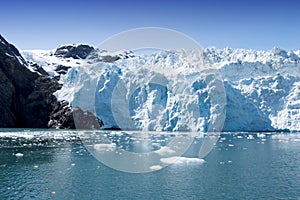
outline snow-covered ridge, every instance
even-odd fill
[[[276,47],[272,49],[267,51],[263,50],[241,49],[232,49],[230,48],[218,49],[214,47],[209,47],[204,50],[208,57],[212,58],[212,62],[216,63],[227,62],[264,62],[262,63],[270,62],[274,63],[291,62],[299,62],[300,60],[300,50],[292,51],[287,51],[283,49]]]
[[[117,52],[108,52],[105,50],[98,49],[87,45],[80,44],[74,44],[70,45],[61,45],[58,49],[52,50],[25,50],[21,51],[22,56],[28,60],[26,61],[32,62],[42,67],[49,75],[51,77],[60,76],[61,66],[64,66],[64,71],[67,68],[77,67],[97,62],[113,62],[119,59],[123,59],[128,58],[133,56],[132,52],[126,50],[122,50]],[[30,70],[35,70],[35,69],[29,66]]]
[[[221,70],[225,80],[236,81],[246,78],[253,77],[251,78],[262,76],[272,76],[279,73],[284,74],[297,73],[299,76],[299,71],[297,68],[300,62],[300,51],[286,51],[282,49],[276,47],[268,51],[263,51],[240,49],[233,49],[227,48],[223,49],[209,48],[205,49],[206,56]],[[235,74],[231,72],[236,71]]]
[[[218,68],[224,71],[228,71],[228,73],[224,72],[224,75],[229,75],[231,70],[226,68],[233,68],[237,70],[243,66],[243,68],[249,68],[248,72],[255,76],[258,75],[253,73],[256,72],[267,74],[272,72],[275,73],[286,72],[283,70],[287,70],[287,66],[297,66],[300,62],[300,50],[292,51],[286,51],[277,47],[274,48],[268,51],[259,50],[237,49],[226,48],[222,49],[218,49],[214,47],[210,47],[203,50],[207,59]],[[67,58],[56,56],[55,55],[56,50],[24,50],[20,52],[28,61],[32,61],[43,67],[46,71],[52,75],[59,75],[54,71],[56,65],[60,65],[74,67],[78,67],[87,64],[91,64],[100,61],[102,61],[101,58],[112,57],[117,57],[120,59],[132,58],[134,56],[132,52],[127,50],[123,50],[116,52],[109,52],[105,50],[95,48],[95,51],[90,54],[86,59],[75,59],[71,57]],[[72,44],[68,45],[62,45],[58,48],[62,48],[67,46],[71,46],[75,48],[83,44]],[[236,73],[234,73],[232,78],[236,78],[238,77]],[[252,67],[256,68],[253,71]]]
[[[227,100],[225,121],[223,131],[260,131],[283,130],[300,130],[300,51],[288,51],[278,48],[274,48],[268,51],[263,51],[240,49],[227,49],[207,48],[203,52],[206,59],[210,61],[211,65],[218,69],[222,78]],[[188,79],[195,88],[199,94],[198,102],[199,106],[198,131],[207,131],[213,115],[212,100],[209,85],[201,80],[205,80],[206,74],[196,73],[189,64],[185,62],[181,53],[173,51],[159,52],[155,54],[146,56],[135,56],[130,52],[125,51],[114,53],[110,53],[104,50],[98,50],[84,59],[79,59],[58,57],[54,55],[54,50],[50,51],[32,50],[34,51],[21,51],[24,57],[42,66],[52,77],[60,75],[60,80],[64,87],[56,93],[57,97],[62,100],[67,100],[72,103],[74,96],[73,92],[80,89],[76,83],[79,74],[83,70],[87,75],[92,73],[88,71],[92,69],[100,72],[97,82],[97,91],[96,96],[98,104],[96,111],[99,118],[103,119],[106,128],[119,126],[114,118],[111,105],[112,99],[112,93],[119,80],[124,80],[125,76],[137,71],[137,66],[155,64],[170,70],[174,70]],[[178,122],[178,107],[174,106],[175,100],[169,97],[165,88],[152,85],[148,91],[135,93],[136,98],[140,100],[129,108],[131,117],[135,120],[136,124],[139,128],[158,128],[164,130],[180,130],[187,121]],[[66,74],[59,74],[56,69],[58,65],[67,66]],[[160,121],[166,123],[158,123],[156,118],[157,112],[164,112]],[[118,55],[118,59],[107,59],[113,63],[103,62],[102,58],[113,58]],[[153,104],[164,106],[157,110]]]

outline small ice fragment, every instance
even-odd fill
[[[75,163],[72,163],[71,166],[75,166]]]
[[[196,163],[200,164],[204,163],[204,160],[199,158],[193,158],[183,157],[174,156],[170,157],[162,158],[159,160],[163,163],[170,164],[182,164],[186,163],[187,164],[191,164],[193,163],[198,164]]]
[[[35,164],[34,168],[38,168],[37,164],[36,166]]]
[[[267,136],[265,134],[261,133],[257,133],[257,137],[260,138],[265,138]]]
[[[239,136],[241,135],[237,136],[238,139],[242,139],[243,137],[244,136]]]
[[[253,135],[248,135],[247,139],[249,140],[254,139]]]
[[[162,147],[154,152],[162,156],[171,155],[175,154],[177,152],[173,150],[169,147],[163,146],[165,147]]]
[[[150,170],[155,170],[153,171],[160,170],[162,169],[162,166],[158,165],[152,165],[154,166],[150,166]]]
[[[230,160],[228,160],[228,163],[232,163],[232,161]]]
[[[110,143],[112,144],[94,144],[94,149],[100,152],[109,151],[115,151],[116,149],[116,144],[114,143]]]
[[[232,144],[227,145],[230,147],[231,147],[235,146]]]
[[[23,157],[25,155],[21,153],[16,153],[15,156],[18,157]]]

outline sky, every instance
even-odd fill
[[[288,50],[300,49],[300,1],[296,0],[267,1],[259,0],[242,0],[238,1],[228,0],[196,0],[192,1],[186,0],[153,0],[149,1],[121,0],[50,0],[2,0],[0,10],[0,34],[21,50],[38,49],[54,49],[63,44],[78,43],[84,43],[96,46],[113,35],[133,28],[152,27],[159,27],[171,29],[184,33],[195,40],[203,47],[214,46],[218,48],[223,48],[227,47],[234,48],[260,49],[267,50],[276,46]]]

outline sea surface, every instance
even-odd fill
[[[201,138],[196,141],[180,161],[152,172],[144,173],[128,173],[119,171],[103,164],[92,155],[77,135],[77,131],[34,130],[0,129],[0,199],[36,199],[40,200],[47,199],[60,199],[65,200],[78,199],[82,200],[101,199],[213,199],[300,199],[300,134],[296,133],[222,133],[219,137],[216,144],[209,154],[204,159],[197,159],[196,146],[201,144]]]

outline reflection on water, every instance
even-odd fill
[[[297,199],[300,195],[300,134],[245,134],[222,134],[217,144],[204,160],[197,158],[203,138],[199,137],[184,154],[182,158],[178,158],[176,163],[155,172],[136,174],[120,172],[106,166],[93,157],[82,143],[73,137],[72,139],[66,136],[55,139],[49,137],[45,144],[46,137],[40,137],[34,142],[33,138],[27,140],[21,137],[12,136],[6,137],[1,136],[0,158],[0,199],[129,199],[254,199],[269,199],[288,198]],[[173,162],[170,157],[166,157],[165,162]],[[160,150],[154,144],[153,151]],[[19,152],[24,156],[15,156]],[[17,140],[22,140],[19,146]],[[159,169],[159,165],[153,168]],[[10,138],[12,143],[8,143]]]

